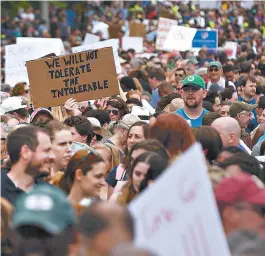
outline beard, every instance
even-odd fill
[[[32,161],[30,161],[27,166],[26,169],[26,173],[30,175],[35,178],[43,175],[45,176],[49,174],[50,172],[50,168],[48,168],[48,163],[47,165],[46,163],[44,168],[43,164]]]
[[[185,105],[189,108],[196,108],[200,105],[199,104],[195,99],[193,103],[190,103],[189,100],[185,99],[187,100],[184,100]]]

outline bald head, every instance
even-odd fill
[[[217,130],[220,134],[223,142],[224,147],[231,146],[238,146],[241,134],[241,129],[237,120],[231,117],[222,117],[215,120],[214,121],[211,126]]]

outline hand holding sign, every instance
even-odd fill
[[[32,100],[35,107],[48,107],[52,106],[63,105],[68,98],[73,98],[78,101],[81,101],[103,97],[111,96],[119,94],[118,82],[117,80],[113,52],[111,48],[105,48],[101,49],[96,49],[91,51],[87,51],[69,55],[61,56],[54,58],[44,58],[26,62],[31,86]]]

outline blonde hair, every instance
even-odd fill
[[[133,78],[134,84],[135,82],[136,89],[140,91],[141,92],[143,92],[143,90],[142,86],[137,78]]]
[[[132,95],[136,94],[140,96],[141,99],[142,95],[142,92],[138,90],[133,90],[129,91],[126,95],[127,100],[131,98]]]
[[[63,121],[69,117],[66,111],[63,106],[56,106],[58,107],[53,107],[51,108],[51,112],[54,118],[61,122],[65,122]]]
[[[107,150],[110,156],[109,159],[110,165],[107,171],[106,175],[115,167],[119,165],[120,163],[120,153],[118,149],[118,148],[113,145],[109,143],[99,143],[93,146],[95,147],[93,147],[97,152],[97,149],[103,149]]]

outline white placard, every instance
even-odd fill
[[[83,45],[88,44],[96,43],[100,41],[100,37],[89,33],[86,33],[86,35],[83,42]]]
[[[66,54],[65,53],[65,49],[62,40],[59,38],[43,38],[25,37],[17,37],[16,39],[16,43],[19,44],[25,43],[28,44],[42,44],[42,48],[44,46],[45,48],[50,50],[49,53],[55,53],[57,56]]]
[[[90,44],[74,47],[72,48],[72,52],[75,53],[83,51],[99,49],[107,47],[112,47],[115,63],[117,74],[123,73],[122,72],[119,57],[118,53],[119,45],[119,40],[117,39],[108,39],[110,40],[101,41],[96,43]]]
[[[197,31],[197,29],[193,28],[187,28],[187,27],[172,25],[174,26],[171,26],[170,30],[163,46],[163,50],[168,51],[173,51],[175,50],[180,51],[184,51],[191,50],[192,48],[192,41]]]
[[[108,31],[109,25],[103,22],[94,21],[92,22],[93,26],[92,31],[91,31],[93,34],[100,33],[102,34],[103,39],[108,39],[109,37],[109,33]]]
[[[125,51],[130,49],[134,49],[136,52],[137,53],[142,53],[143,51],[143,38],[141,37],[123,37],[122,42],[122,47],[124,51],[125,49]]]
[[[36,59],[44,56],[51,53],[58,53],[62,50],[59,44],[47,44],[42,42],[35,43],[28,42],[23,42],[18,44],[10,45],[5,46],[5,57],[6,61],[5,66],[5,83],[9,84],[13,87],[16,83],[20,82],[24,82],[29,83],[28,75],[27,70],[25,65],[27,61]]]
[[[175,25],[179,25],[178,24],[177,20],[174,20],[160,17],[159,19],[158,26],[157,34],[156,45],[156,49],[159,50],[164,50],[163,47],[165,41],[170,30],[171,26]]]
[[[199,0],[200,9],[219,9],[219,4],[217,0],[206,1],[204,0]]]
[[[229,59],[236,59],[237,55],[237,46],[238,46],[237,42],[228,41],[225,43],[224,50],[226,50],[227,55]]]
[[[193,146],[170,166],[165,172],[129,205],[129,209],[135,219],[136,235],[135,242],[137,246],[149,249],[161,256],[169,256],[173,255],[184,256],[207,256],[230,256],[229,251],[214,197],[211,184],[208,176],[208,172],[201,146],[198,143]]]

